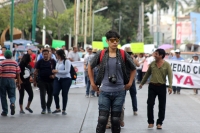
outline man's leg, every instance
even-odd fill
[[[181,87],[177,87],[177,94],[180,94]]]
[[[155,125],[162,125],[162,123],[165,117],[165,113],[166,103],[166,85],[162,85],[164,86],[159,86],[161,87],[157,88],[158,95],[159,105],[159,111],[158,115],[157,124]]]
[[[148,123],[150,124],[154,124],[154,107],[156,95],[155,88],[158,87],[151,84],[149,84],[148,91],[148,96],[147,105],[147,109]]]
[[[6,92],[5,81],[3,77],[1,80],[0,78],[0,84],[1,84],[0,88],[1,94],[0,92],[1,99],[1,103],[3,112],[2,113],[6,115],[8,114],[8,110],[7,99]]]
[[[47,83],[47,92],[48,96],[47,103],[47,109],[50,111],[53,98],[53,83]],[[50,112],[49,111],[49,113],[50,113]]]
[[[173,93],[176,94],[176,90],[177,92],[176,86],[172,86],[173,90]]]
[[[120,133],[121,129],[120,124],[120,118],[123,106],[125,99],[125,91],[121,91],[119,92],[115,92],[117,93],[113,94],[112,100],[111,111],[111,121],[112,125],[111,129],[113,133]]]
[[[136,87],[135,82],[136,81],[133,81],[133,83],[130,89],[129,90],[132,102],[132,105],[134,113],[136,116],[135,112],[137,112],[138,111],[137,106],[137,95],[136,97],[137,93]]]
[[[105,92],[100,92],[99,97],[98,103],[99,105],[99,111],[98,124],[96,128],[96,133],[105,133],[106,127],[106,126],[108,119],[110,109],[110,105],[111,101],[110,102],[109,94]]]
[[[14,79],[10,78],[5,79],[7,80],[8,85],[7,86],[7,90],[8,96],[10,100],[10,103],[11,115],[14,115],[15,113],[15,106],[16,94],[16,90],[15,92],[16,88]]]
[[[45,100],[46,94],[46,83],[41,81],[39,81],[38,84],[39,90],[40,88],[40,92],[41,106],[42,110],[46,110],[46,98]]]
[[[86,90],[86,97],[89,97],[90,86],[90,82],[89,77],[87,77]]]

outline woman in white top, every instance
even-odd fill
[[[139,62],[140,66],[135,68],[137,69],[137,83],[139,84],[141,82],[142,78],[142,70],[143,64],[145,60],[145,58],[143,54],[141,53],[140,53],[136,60]]]
[[[198,54],[194,54],[192,57],[193,59],[189,62],[192,63],[200,63],[199,59]],[[198,94],[198,89],[192,89],[194,90],[194,94]]]
[[[61,89],[62,91],[62,95],[63,103],[62,114],[65,115],[66,115],[66,112],[65,112],[68,99],[68,92],[72,83],[71,74],[70,76],[71,63],[68,59],[67,61],[65,55],[64,50],[61,49],[56,51],[57,59],[58,61],[56,65],[56,69],[51,71],[55,74],[55,77],[53,87],[53,92],[54,100],[56,105],[56,109],[53,113],[52,111],[53,114],[58,113],[62,112],[61,111],[59,103],[59,95]]]

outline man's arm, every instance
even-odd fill
[[[37,83],[36,84],[36,80],[38,73],[38,69],[35,69],[34,72],[34,80],[33,81],[35,87]]]

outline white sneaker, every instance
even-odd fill
[[[137,116],[138,115],[137,111],[134,111],[134,115]]]
[[[89,98],[89,95],[85,95],[86,98]]]

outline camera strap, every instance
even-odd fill
[[[107,62],[107,66],[108,78],[110,78],[110,74],[109,71],[110,73],[109,68],[109,58],[111,57],[108,57]],[[118,54],[116,52],[116,69],[115,67],[116,73],[116,77],[117,75],[118,67],[117,69],[118,65],[117,67],[118,63]]]

